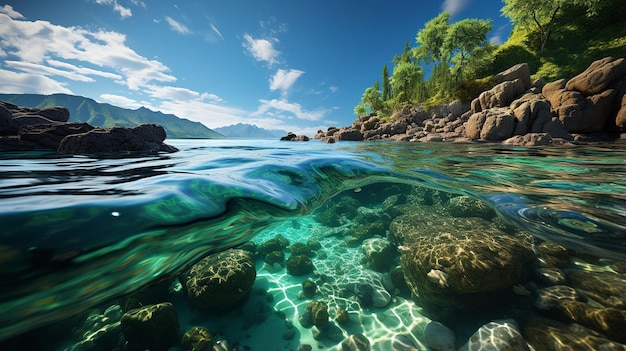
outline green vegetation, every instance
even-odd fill
[[[414,49],[406,42],[402,55],[396,55],[392,61],[394,65],[390,78],[387,64],[383,66],[383,90],[379,90],[378,82],[366,89],[354,112],[358,115],[373,113],[382,118],[387,117],[407,106],[421,104],[426,107],[449,102],[455,100],[470,101],[483,91],[492,87],[491,76],[521,62],[528,63],[534,78],[542,77],[548,81],[564,78],[570,78],[581,72],[594,61],[607,56],[626,57],[626,0],[503,0],[502,14],[511,20],[514,27],[507,42],[499,46],[488,42],[486,37],[492,26],[489,20],[465,19],[450,24],[450,14],[445,11],[428,22],[417,33]]]
[[[224,138],[224,136],[208,128],[201,123],[183,119],[171,114],[164,114],[160,112],[155,112],[143,107],[135,110],[130,110],[104,103],[98,103],[94,100],[83,97],[64,94],[43,95],[35,94],[0,94],[0,100],[7,101],[19,106],[38,108],[53,106],[64,106],[70,111],[70,122],[85,122],[95,126],[107,128],[115,126],[135,126],[146,123],[155,123],[164,127],[168,138]]]

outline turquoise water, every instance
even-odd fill
[[[250,241],[258,243],[280,234],[295,242],[316,238],[324,243],[326,258],[315,257],[316,269],[334,271],[338,256],[343,263],[350,259],[357,275],[363,272],[359,251],[341,246],[346,239],[336,233],[350,228],[350,217],[333,228],[320,220],[320,214],[349,194],[358,202],[354,205],[380,216],[386,215],[379,205],[393,194],[384,193],[395,184],[405,189],[422,189],[451,197],[467,194],[492,206],[500,220],[540,241],[550,241],[587,256],[581,266],[609,266],[613,262],[626,260],[626,144],[618,144],[531,148],[506,147],[496,144],[418,143],[375,142],[326,144],[318,142],[298,143],[271,141],[212,140],[168,140],[182,151],[154,156],[112,157],[62,156],[46,153],[5,153],[0,156],[0,338],[4,342],[41,327],[63,322],[161,279],[171,279],[209,253],[220,251]],[[270,269],[258,261],[256,289],[274,292],[271,308],[289,319],[303,302],[292,300],[303,279],[290,277],[283,269]],[[383,310],[394,315],[394,325],[425,324],[429,314],[415,316],[419,307],[407,296],[398,298],[393,306]],[[360,331],[371,339],[377,339],[382,350],[393,329],[371,316],[383,312],[360,307],[362,323]],[[297,350],[298,338],[280,342]],[[337,347],[337,342],[325,340],[324,348]],[[241,340],[253,348],[261,340]],[[420,349],[418,336],[413,336],[414,348]]]

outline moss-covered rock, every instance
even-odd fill
[[[194,326],[188,331],[184,334],[181,341],[181,345],[184,350],[199,351],[208,351],[213,349],[214,341],[214,335],[207,328],[200,326]]]
[[[269,265],[279,264],[280,266],[284,262],[285,256],[285,255],[283,251],[272,251],[264,256],[263,258],[264,262],[268,264]]]
[[[361,244],[361,249],[365,257],[365,265],[366,267],[379,272],[385,272],[389,270],[396,257],[397,253],[396,247],[391,244],[387,239],[378,237],[367,239]]]
[[[313,298],[315,295],[317,291],[317,284],[309,279],[306,279],[302,284],[302,291],[304,296],[308,298]]]
[[[120,322],[122,331],[127,342],[127,346],[129,350],[144,350],[148,349],[157,351],[162,350],[164,351],[178,343],[179,322],[177,313],[172,304],[168,302],[159,304],[146,306],[126,312],[122,317]]]
[[[285,238],[281,235],[277,235],[277,236],[262,243],[257,246],[256,250],[257,256],[262,258],[269,253],[273,251],[284,251],[289,244],[289,240]]]
[[[314,268],[313,263],[309,257],[305,255],[291,255],[287,260],[286,267],[288,274],[295,276],[300,276],[312,273]]]
[[[296,242],[286,248],[293,255],[305,255],[309,257],[313,257],[313,251],[310,246],[304,243],[300,242]]]
[[[179,278],[186,291],[190,303],[197,308],[224,308],[240,301],[249,294],[256,277],[256,271],[254,259],[248,251],[237,249],[230,249],[206,257],[193,266]]]
[[[456,310],[469,311],[495,305],[498,297],[504,296],[511,288],[525,277],[525,266],[534,256],[532,250],[520,240],[504,233],[491,223],[481,218],[432,217],[425,219],[418,211],[397,218],[390,229],[390,234],[397,238],[401,238],[401,263],[407,283],[414,295],[419,296],[419,303],[433,315],[440,314],[443,318]]]

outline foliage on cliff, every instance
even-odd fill
[[[569,78],[582,71],[593,61],[607,56],[626,57],[626,1],[620,0],[503,0],[502,13],[515,25],[507,42],[499,46],[488,42],[486,36],[492,26],[488,20],[466,19],[450,24],[450,14],[444,12],[425,24],[417,33],[414,48],[407,42],[402,54],[394,56],[390,78],[387,66],[383,67],[383,92],[379,90],[379,81],[365,90],[360,103],[355,108],[355,114],[375,113],[381,116],[388,116],[407,105],[421,104],[431,106],[457,100],[470,101],[483,91],[492,87],[491,76],[521,62],[528,62],[534,78],[543,78],[547,81],[563,78]]]

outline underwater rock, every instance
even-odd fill
[[[299,320],[302,326],[306,328],[313,326],[320,328],[324,327],[329,321],[328,307],[327,304],[321,301],[311,301],[305,305],[305,311],[300,315]]]
[[[274,264],[282,265],[284,261],[285,257],[285,255],[283,251],[272,251],[264,256],[263,259],[265,263],[271,266],[274,266]]]
[[[348,195],[342,196],[336,201],[327,203],[316,211],[315,216],[316,221],[325,226],[332,227],[338,227],[344,224],[346,224],[344,218],[355,218],[358,214],[357,209],[360,205],[360,201]]]
[[[184,350],[199,351],[208,351],[212,350],[214,342],[214,336],[207,328],[200,326],[194,326],[188,331],[184,334],[181,341],[181,345]]]
[[[544,285],[561,285],[566,284],[567,280],[565,273],[561,270],[557,268],[539,268],[536,272],[536,277],[538,281]]]
[[[417,351],[421,349],[416,343],[411,335],[403,334],[394,334],[391,340],[392,351]],[[433,351],[437,351],[434,348]]]
[[[385,272],[389,270],[396,256],[396,250],[388,240],[384,238],[371,238],[363,241],[361,248],[365,256],[366,263],[366,267],[379,272]]]
[[[313,264],[311,260],[308,256],[304,255],[291,255],[286,262],[286,267],[288,274],[295,276],[300,276],[308,274],[313,272],[314,268]]]
[[[530,348],[521,334],[517,323],[511,319],[493,321],[482,326],[472,335],[464,346],[459,349],[459,351],[484,350],[513,351],[530,351]]]
[[[601,335],[578,325],[566,324],[542,318],[534,318],[527,323],[524,328],[524,333],[529,343],[533,346],[535,350],[556,351],[563,351],[566,344],[569,350],[624,350],[626,347],[622,344],[609,340]]]
[[[543,311],[552,311],[558,308],[558,305],[563,301],[586,301],[585,297],[580,294],[574,289],[568,286],[562,285],[557,285],[539,289],[537,291],[537,297],[535,301],[535,307]]]
[[[435,318],[440,319],[453,316],[455,310],[472,311],[480,310],[487,306],[493,308],[497,301],[511,291],[511,287],[521,281],[526,274],[524,265],[534,257],[532,250],[523,241],[502,232],[493,224],[481,218],[473,217],[464,218],[446,217],[424,218],[419,211],[396,218],[390,228],[390,236],[401,239],[400,243],[406,250],[401,251],[401,263],[407,284],[415,296],[419,296],[418,302]],[[441,278],[433,282],[431,270],[441,271],[440,277],[449,276],[443,281],[449,287],[442,287]]]
[[[350,319],[349,314],[347,310],[342,308],[338,308],[335,315],[335,321],[341,325],[344,325],[348,323]]]
[[[230,249],[205,257],[180,276],[181,282],[185,288],[190,304],[198,308],[220,308],[227,307],[239,301],[248,295],[256,278],[255,262],[251,254],[247,251],[236,249]]]
[[[174,307],[170,302],[146,306],[126,312],[121,319],[121,328],[127,343],[128,350],[144,350],[148,349],[156,351],[165,350],[178,343],[179,322],[177,313]]]
[[[488,220],[496,216],[495,211],[485,202],[470,196],[462,195],[450,199],[449,208],[450,214],[455,217],[480,217]]]
[[[539,259],[542,264],[548,267],[554,267],[562,269],[568,266],[570,262],[570,255],[568,249],[560,245],[550,242],[543,242],[537,246]]]
[[[429,348],[435,351],[456,351],[456,338],[453,331],[449,328],[443,324],[437,321],[431,321],[426,327],[423,334],[424,342]]]
[[[567,276],[573,287],[582,291],[586,295],[601,303],[605,306],[626,310],[626,276],[617,274],[582,271],[570,271]]]
[[[572,322],[577,323],[592,329],[606,336],[610,339],[622,343],[626,343],[626,316],[626,311],[613,308],[595,308],[586,303],[578,301],[560,301],[557,307],[561,314]]]
[[[391,302],[392,298],[391,294],[389,290],[394,290],[392,286],[387,287],[383,274],[367,269],[359,271],[357,274],[352,274],[343,276],[338,280],[342,282],[339,286],[348,290],[358,297],[359,302],[365,307],[372,306],[378,308],[386,307]]]
[[[277,236],[262,243],[258,245],[256,249],[256,253],[257,257],[263,258],[271,252],[276,251],[284,251],[289,244],[289,240],[285,238],[281,235],[277,235]]]
[[[287,247],[287,250],[293,255],[305,255],[309,257],[313,257],[313,252],[311,248],[306,244],[301,242],[297,242]]]
[[[308,298],[313,298],[315,295],[317,290],[317,286],[315,282],[314,282],[309,279],[308,279],[303,282],[302,283],[302,291],[304,296]]]
[[[348,337],[341,342],[341,351],[370,351],[370,342],[368,338],[361,334],[353,334]]]

